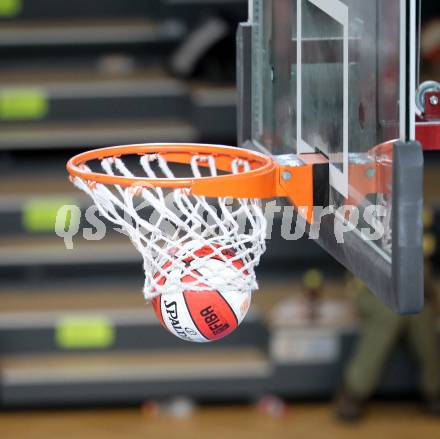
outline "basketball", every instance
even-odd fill
[[[251,301],[251,291],[228,290],[221,291],[210,289],[194,291],[190,289],[184,291],[156,296],[151,302],[158,318],[163,327],[176,336],[184,340],[201,343],[219,340],[233,332],[240,324],[248,312]],[[225,261],[234,257],[236,253],[231,249],[224,249],[219,254],[214,252],[210,246],[203,246],[194,251],[192,256],[188,256],[184,261],[187,267],[193,263],[196,258],[206,257],[203,268],[191,269],[191,275],[185,274],[180,276],[182,284],[193,284],[203,273],[205,280],[207,271],[213,275],[226,277],[235,269]],[[177,265],[173,270],[172,262],[168,261],[163,268],[168,270],[169,276],[179,276],[181,269]],[[238,269],[243,268],[243,260],[235,259],[231,264]],[[166,286],[167,276],[162,275],[157,283]],[[161,275],[157,272],[156,279]],[[244,275],[248,274],[244,270]]]

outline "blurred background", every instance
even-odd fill
[[[345,388],[344,374],[367,316],[359,314],[359,286],[313,242],[305,239],[294,243],[280,237],[282,215],[276,216],[268,251],[258,271],[260,290],[254,294],[253,310],[237,332],[221,342],[203,346],[184,343],[163,330],[142,297],[142,260],[126,237],[113,231],[97,242],[84,239],[84,233],[97,233],[84,214],[90,203],[67,179],[64,162],[73,154],[91,147],[131,143],[173,141],[236,144],[235,35],[237,24],[247,18],[246,0],[77,0],[73,3],[50,0],[0,0],[0,408],[0,437],[43,437],[68,431],[76,437],[169,436],[193,437],[197,434],[248,436],[274,436],[329,433],[326,437],[370,437],[373,433],[394,432],[402,438],[424,433],[433,438],[439,424],[419,411],[419,366],[410,346],[400,337],[391,345],[373,393],[374,401],[364,422],[348,429],[335,420],[331,400]],[[440,231],[440,155],[426,154],[426,236],[436,322],[433,331],[437,335],[438,315],[435,304],[439,256],[436,245]],[[423,0],[421,80],[440,80],[440,8],[438,0]],[[79,233],[73,238],[74,250],[65,250],[64,241],[53,233],[58,207],[67,204],[81,206]]]

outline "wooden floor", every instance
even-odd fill
[[[287,415],[280,419],[267,417],[251,407],[213,407],[197,409],[192,416],[182,419],[161,416],[155,417],[144,414],[138,409],[74,411],[20,412],[0,413],[0,438],[5,439],[27,438],[42,439],[60,437],[64,439],[75,438],[111,439],[116,438],[160,438],[192,439],[196,438],[223,439],[289,438],[302,439],[372,439],[387,438],[410,439],[421,438],[432,439],[440,437],[440,420],[424,416],[417,405],[409,404],[387,405],[380,403],[371,406],[365,421],[355,425],[343,425],[334,419],[330,406],[322,404],[301,404],[289,406]]]

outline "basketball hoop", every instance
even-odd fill
[[[257,288],[255,270],[265,249],[266,223],[262,208],[261,199],[280,195],[280,166],[269,156],[244,149],[210,145],[184,144],[147,144],[104,148],[82,153],[72,158],[67,165],[73,183],[92,198],[103,217],[124,230],[143,257],[146,278],[144,292],[146,298],[151,299],[158,295],[180,292],[184,290],[200,291],[208,289],[220,291],[226,290],[249,291]],[[209,269],[209,260],[214,258],[220,260],[229,267],[220,274]],[[146,205],[149,216],[142,211]]]

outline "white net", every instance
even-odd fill
[[[128,235],[136,248],[143,255],[145,276],[144,294],[147,300],[161,294],[171,294],[187,290],[196,291],[216,290],[221,291],[250,291],[258,288],[254,270],[265,250],[266,222],[259,199],[208,198],[190,194],[188,189],[164,189],[157,187],[106,185],[75,177],[72,182],[91,197],[102,215],[109,221],[118,226]],[[129,165],[120,158],[106,158],[99,161],[100,172],[115,176],[176,179],[173,168],[162,154],[145,154]],[[190,170],[190,177],[217,176],[216,158],[210,155],[202,156],[191,157],[191,163],[185,167]],[[246,160],[236,158],[231,161],[231,173],[247,172],[251,167]],[[83,165],[83,170],[90,171],[89,166]],[[219,260],[222,267],[219,271]]]

